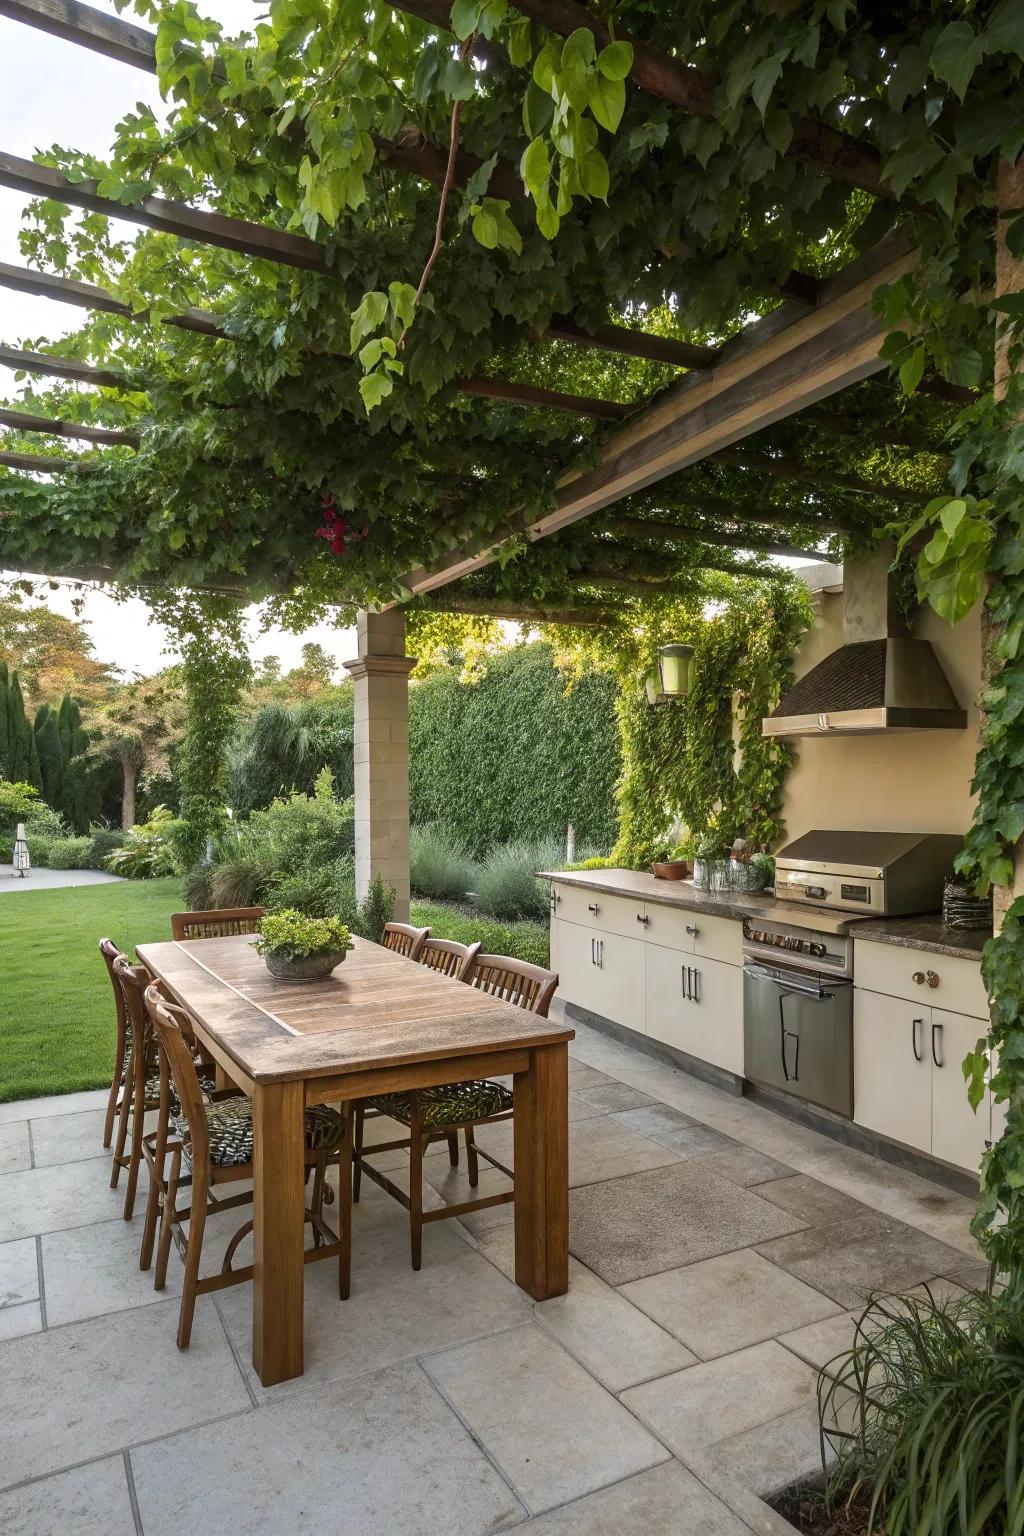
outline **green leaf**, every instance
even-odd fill
[[[773,56],[761,61],[754,72],[751,87],[751,96],[763,119],[772,92],[782,72],[782,60],[777,56]]]
[[[949,23],[941,32],[933,45],[930,62],[933,75],[950,86],[962,101],[972,75],[984,52],[984,44],[968,21],[960,20]]]
[[[953,538],[959,526],[967,514],[967,506],[965,501],[957,497],[947,502],[941,511],[940,516],[941,525],[949,537]]]
[[[547,94],[551,93],[555,73],[561,62],[561,52],[554,40],[549,40],[541,50],[534,62],[532,74],[533,82]]]
[[[598,123],[612,134],[617,131],[625,109],[625,87],[623,81],[606,78],[602,73],[591,78],[589,94],[589,104],[591,112]]]
[[[577,62],[588,68],[594,64],[596,55],[596,47],[593,33],[588,27],[579,27],[566,38],[562,49],[561,60],[562,69],[569,68]]]
[[[925,347],[919,344],[899,368],[899,375],[900,383],[904,393],[910,394],[915,391],[923,375],[926,357]]]
[[[544,238],[550,240],[554,239],[558,232],[561,220],[559,215],[553,206],[549,203],[537,206],[536,213],[537,226]]]
[[[454,0],[451,8],[450,17],[453,31],[458,40],[464,40],[477,30],[480,11],[482,8],[478,0]]]
[[[589,197],[606,200],[609,187],[609,173],[607,161],[598,149],[591,149],[578,163],[580,182],[583,192]]]
[[[785,155],[792,141],[793,133],[792,118],[788,112],[780,108],[773,108],[764,118],[765,135],[768,141],[779,154]]]
[[[487,249],[497,249],[499,242],[499,228],[497,218],[493,208],[483,205],[478,210],[473,217],[472,224],[473,235],[478,242]]]
[[[523,155],[520,168],[525,185],[536,200],[542,191],[546,191],[550,176],[550,159],[546,141],[540,138],[536,138],[531,141]]]
[[[511,22],[506,30],[506,44],[510,61],[515,68],[524,68],[532,56],[532,38],[529,18],[521,15]]]
[[[1019,0],[1001,0],[990,16],[984,34],[985,51],[1009,53],[1024,59],[1024,11]]]
[[[352,317],[350,333],[349,350],[354,353],[357,349],[362,338],[378,328],[383,323],[388,311],[388,295],[377,290],[364,294],[363,298]]]
[[[491,176],[497,163],[498,156],[496,151],[491,157],[482,163],[467,181],[464,194],[465,200],[471,204],[480,202],[486,192]]]
[[[365,372],[369,372],[376,366],[382,355],[383,347],[381,338],[374,338],[366,343],[360,350],[358,355],[360,364]]]
[[[597,66],[602,76],[611,81],[624,81],[633,67],[634,53],[633,45],[625,41],[615,41],[605,46],[597,56]]]
[[[363,375],[359,382],[359,391],[368,415],[393,392],[393,380],[389,375],[383,372],[376,372]]]
[[[410,284],[404,282],[394,281],[389,284],[388,296],[391,308],[399,324],[407,328],[412,322],[415,313],[416,303],[416,289]]]

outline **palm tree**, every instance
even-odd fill
[[[92,738],[89,755],[117,761],[122,773],[122,826],[127,831],[135,824],[137,786],[143,774],[168,770],[171,750],[183,739],[185,725],[185,708],[180,686],[163,675],[159,675],[120,685],[105,699],[89,708],[83,718],[83,726]]]

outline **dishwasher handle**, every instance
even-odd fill
[[[834,999],[835,993],[829,990],[818,981],[808,978],[784,975],[769,967],[748,963],[744,968],[745,973],[758,980],[770,982],[787,992],[821,1001]],[[841,984],[847,984],[844,978]]]

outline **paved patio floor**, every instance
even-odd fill
[[[100,1151],[103,1094],[0,1104],[0,1526],[6,1536],[180,1536],[184,1531],[370,1536],[483,1536],[515,1527],[542,1536],[765,1536],[790,1530],[759,1499],[817,1466],[816,1371],[852,1337],[852,1311],[865,1289],[977,1283],[985,1275],[968,1233],[971,1201],[830,1140],[583,1028],[571,1049],[571,1293],[536,1306],[513,1285],[511,1207],[427,1227],[423,1271],[409,1269],[405,1212],[372,1184],[356,1209],[352,1299],[339,1303],[333,1262],[306,1268],[306,1375],[265,1391],[250,1368],[250,1286],[199,1297],[191,1349],[175,1349],[179,1264],[161,1296],[137,1267],[140,1218],[125,1224]],[[426,1163],[431,1184],[452,1199],[466,1186],[441,1145]],[[203,1270],[213,1270],[240,1214],[232,1211],[211,1221]],[[495,1126],[489,1139],[507,1151],[508,1127]]]

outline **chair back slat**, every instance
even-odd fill
[[[546,1017],[559,980],[557,973],[518,959],[485,953],[477,955],[467,980],[471,986],[542,1017]]]
[[[418,958],[420,963],[444,975],[459,980],[465,980],[482,945],[478,942],[470,945],[432,937],[424,940]]]
[[[172,939],[180,941],[256,933],[266,909],[262,907],[246,907],[175,913],[171,915]]]
[[[193,1176],[210,1173],[210,1145],[205,1105],[192,1052],[193,1031],[189,1014],[181,1007],[166,1000],[155,983],[144,991],[143,1005],[160,1047],[161,1093],[161,1111],[163,1115],[168,1086],[168,1071],[188,1126]]]
[[[115,971],[115,961],[126,958],[110,938],[104,938],[99,941],[99,949],[106,966],[113,990],[115,1005],[118,1042],[123,1041],[128,1027],[124,995],[121,984]]]
[[[382,942],[384,947],[402,956],[418,961],[425,940],[430,937],[430,927],[418,928],[408,924],[396,922],[387,922],[384,927]]]
[[[143,1063],[154,1061],[155,1049],[151,1027],[144,1003],[144,994],[153,979],[146,967],[140,964],[132,965],[124,955],[119,954],[113,962],[113,976],[121,994],[131,1032],[133,1052],[136,1060]]]

